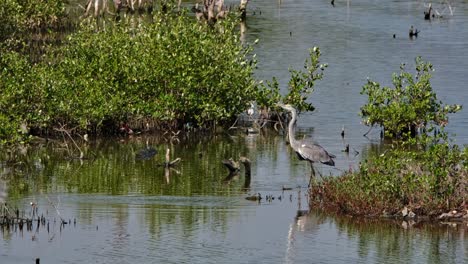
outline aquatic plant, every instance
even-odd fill
[[[405,70],[402,64],[400,74],[393,74],[393,88],[381,87],[379,83],[369,80],[360,93],[368,95],[368,103],[361,108],[365,124],[370,126],[379,125],[385,129],[385,135],[406,140],[402,141],[394,141],[390,149],[379,155],[370,157],[361,163],[358,171],[347,173],[340,177],[328,177],[318,185],[311,187],[312,203],[347,214],[373,216],[397,216],[404,207],[406,213],[411,212],[416,215],[435,216],[453,209],[464,210],[465,202],[468,198],[467,186],[468,182],[468,150],[451,143],[447,134],[442,130],[448,121],[447,114],[461,110],[461,105],[444,105],[438,100],[430,84],[432,65],[416,57],[416,77]]]

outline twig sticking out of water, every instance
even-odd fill
[[[368,131],[364,134],[363,135],[364,137],[368,137],[367,136],[371,131],[373,127],[374,126],[371,126]]]
[[[227,167],[230,173],[235,173],[239,172],[240,168],[239,163],[235,161],[231,158],[230,159],[224,160],[222,162],[225,167]]]
[[[78,145],[73,138],[68,130],[63,127],[65,126],[63,126],[59,128],[54,128],[54,130],[55,130],[62,133],[62,134],[66,134],[71,140],[77,149],[79,150],[80,154],[79,159],[84,159],[84,154],[80,147]],[[72,128],[71,130],[73,130]]]
[[[166,151],[165,161],[164,165],[166,168],[175,166],[175,165],[181,161],[181,158],[177,158],[172,161],[170,161],[170,150],[168,147]]]
[[[244,166],[245,170],[245,172],[244,189],[248,189],[250,188],[251,178],[251,161],[247,158],[242,156],[239,160]]]
[[[50,204],[55,209],[57,214],[61,220],[61,224],[66,223],[66,222],[62,217],[59,210],[58,211],[58,207],[54,202],[53,203],[50,199],[46,194],[46,197]],[[60,199],[61,198],[57,197],[58,201],[58,203],[60,203]]]

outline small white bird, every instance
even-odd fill
[[[255,111],[255,107],[253,103],[251,102],[250,101],[250,106],[247,110],[247,114],[249,117],[249,119],[251,119]]]

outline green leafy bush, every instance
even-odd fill
[[[58,86],[52,88],[77,105],[75,110],[68,109],[69,105],[59,106],[63,115],[74,112],[68,119],[77,121],[82,126],[87,123],[97,125],[108,119],[119,121],[148,117],[163,121],[178,120],[195,123],[201,125],[227,121],[244,110],[247,101],[253,100],[256,94],[256,88],[252,75],[255,63],[247,59],[246,55],[251,51],[251,47],[243,48],[236,30],[236,23],[232,20],[224,20],[213,28],[195,22],[185,14],[179,15],[157,13],[152,24],[142,24],[135,28],[121,24],[97,33],[93,28],[86,28],[70,36],[68,45],[59,51],[60,61],[55,63],[58,75],[65,79]]]
[[[44,30],[47,29],[56,28],[67,19],[67,14],[65,10],[65,1],[61,0],[4,0],[0,8],[0,40],[5,41],[5,40],[25,37],[30,31]]]
[[[292,69],[289,70],[291,74],[291,78],[288,83],[288,92],[283,100],[284,103],[294,105],[299,112],[306,111],[312,111],[315,109],[311,103],[307,102],[308,96],[314,91],[314,87],[315,81],[323,79],[323,71],[327,66],[327,64],[320,64],[320,57],[321,53],[319,47],[314,47],[309,50],[309,58],[304,63],[304,67],[305,71],[301,71]]]
[[[416,148],[406,145],[397,147],[362,162],[359,171],[347,174],[341,177],[329,177],[319,185],[312,187],[312,192],[321,198],[320,202],[341,212],[357,215],[398,215],[401,209],[408,207],[418,215],[435,216],[452,209],[460,209],[468,198],[468,149],[461,149],[456,145],[451,145],[445,141],[435,143],[433,142],[443,140],[427,137],[428,143],[425,148]]]
[[[430,83],[431,74],[429,73],[434,70],[432,64],[425,62],[419,57],[416,58],[416,75],[414,76],[410,73],[405,71],[402,64],[400,74],[393,73],[392,82],[395,88],[387,87],[382,87],[379,83],[369,80],[360,93],[368,96],[368,103],[361,108],[361,114],[364,120],[364,124],[371,126],[378,125],[384,128],[385,135],[394,138],[416,135],[418,129],[430,126],[445,126],[448,122],[447,114],[456,112],[461,109],[461,105],[444,105],[437,98]]]
[[[290,68],[289,70],[291,77],[288,83],[287,92],[283,97],[280,93],[279,84],[275,77],[274,79],[263,84],[259,92],[263,96],[259,96],[257,103],[261,106],[270,107],[281,101],[286,104],[292,104],[299,112],[308,111],[312,111],[316,108],[308,101],[308,96],[313,93],[315,82],[323,78],[323,70],[329,65],[320,63],[320,57],[321,53],[319,47],[314,47],[309,50],[309,58],[304,61],[304,70],[298,70]]]
[[[25,122],[33,131],[42,132],[63,126],[81,131],[100,132],[104,129],[115,128],[122,122],[136,122],[141,120],[155,125],[165,123],[177,128],[188,122],[195,126],[211,126],[230,121],[246,109],[247,102],[255,100],[260,94],[253,76],[255,57],[247,58],[253,48],[241,44],[235,19],[222,20],[212,27],[196,22],[186,14],[156,13],[153,18],[153,23],[135,25],[120,23],[99,31],[91,24],[85,25],[77,32],[68,36],[65,44],[46,54],[42,62],[32,65],[20,54],[12,52],[2,58],[2,70],[0,92],[4,95],[1,99],[2,106],[3,115],[18,124]]]
[[[34,62],[40,61],[41,57],[48,45],[60,43],[61,39],[67,30],[72,29],[72,24],[69,16],[65,9],[65,0],[4,0],[0,6],[0,53],[5,53],[11,51],[15,51],[29,55],[29,61]]]
[[[379,155],[371,157],[361,163],[358,171],[347,173],[340,177],[329,177],[319,184],[311,187],[313,196],[312,203],[333,209],[346,214],[376,216],[388,215],[392,216],[399,215],[402,208],[407,207],[419,216],[435,216],[452,209],[463,209],[465,202],[468,198],[468,151],[450,143],[447,134],[442,130],[447,121],[447,114],[459,111],[462,107],[458,105],[444,105],[438,100],[429,82],[432,65],[423,61],[418,57],[416,61],[416,76],[414,77],[401,66],[401,74],[393,74],[393,88],[381,86],[370,79],[361,92],[368,95],[369,102],[361,108],[364,120],[367,125],[379,125],[385,128],[385,134],[394,138],[405,137],[405,141],[392,145],[390,149]],[[430,130],[438,126],[440,132],[433,135],[421,132],[418,137],[414,137],[418,128],[426,128]]]
[[[55,27],[66,17],[65,8],[65,0],[16,0],[22,8],[22,13],[23,17],[21,21],[25,28],[30,30],[41,29],[45,29]]]
[[[22,19],[21,10],[21,6],[14,0],[4,0],[0,6],[0,41],[3,42],[13,37],[13,35],[21,29],[21,23]]]
[[[10,139],[17,142],[23,140],[27,129],[23,129],[23,132],[20,131],[21,125],[25,126],[28,123],[38,119],[38,108],[40,108],[40,101],[42,97],[39,91],[32,84],[36,81],[32,66],[24,56],[15,52],[4,52],[0,58],[0,95],[0,118],[2,126],[0,130],[0,139],[3,141]]]
[[[2,117],[14,131],[19,131],[19,126],[24,125],[34,134],[48,133],[59,127],[71,128],[76,133],[100,133],[113,132],[123,124],[130,124],[135,129],[179,129],[188,123],[192,127],[213,127],[219,124],[229,124],[248,107],[249,102],[256,101],[259,106],[268,108],[280,101],[296,105],[300,111],[313,110],[313,106],[306,101],[308,96],[313,90],[314,81],[322,78],[321,70],[327,65],[319,65],[320,50],[316,48],[310,50],[310,59],[305,62],[305,72],[292,70],[288,93],[282,97],[275,79],[267,85],[260,85],[252,76],[257,63],[255,55],[251,55],[252,47],[241,42],[238,27],[238,19],[234,15],[211,25],[197,22],[183,10],[179,12],[155,12],[150,22],[135,24],[129,20],[108,24],[105,29],[100,29],[92,19],[85,20],[77,31],[67,36],[62,45],[53,47],[35,64],[30,63],[26,57],[20,53],[9,51],[1,59],[2,67],[0,91],[4,96],[0,100]],[[10,132],[3,132],[2,138],[17,138]]]

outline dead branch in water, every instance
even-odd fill
[[[224,2],[224,0],[203,0],[202,8],[199,7],[198,3],[193,7],[192,8],[192,12],[194,12],[196,16],[197,20],[202,20],[206,21],[210,24],[212,24],[216,23],[216,21],[220,19],[224,19],[228,14],[230,12],[230,8],[225,7]],[[244,1],[246,0],[243,0],[240,2]]]
[[[244,185],[243,189],[248,189],[250,188],[251,178],[251,162],[248,158],[241,156],[238,161],[236,161],[231,158],[227,160],[223,160],[222,163],[228,168],[229,172],[228,176],[223,180],[224,184],[229,184],[234,177],[238,175],[239,175],[240,169],[240,164],[243,164],[245,169],[245,178]]]
[[[164,166],[166,168],[174,167],[176,165],[181,161],[181,157],[180,159],[179,157],[171,161],[170,160],[170,150],[171,149],[167,148],[165,158],[165,162],[160,166]]]
[[[229,172],[231,173],[235,173],[239,171],[240,169],[239,163],[235,161],[231,158],[230,159],[224,160],[222,162],[223,165],[228,168]]]
[[[48,200],[50,205],[55,209],[57,214],[61,220],[61,223],[65,223],[66,222],[62,217],[58,208],[58,204],[57,206],[54,202],[53,203],[50,199],[46,194],[47,201]],[[58,203],[60,203],[60,200],[58,196]]]
[[[72,131],[77,128],[68,129],[70,130],[65,129],[65,125],[63,125],[59,128],[54,128],[55,131],[60,132],[63,134],[61,135],[65,134],[69,137],[77,149],[79,150],[80,154],[79,159],[84,159],[84,154],[80,147],[78,145],[75,141],[71,135],[71,131]],[[68,148],[68,144],[66,145],[69,152],[70,154],[70,150]]]

